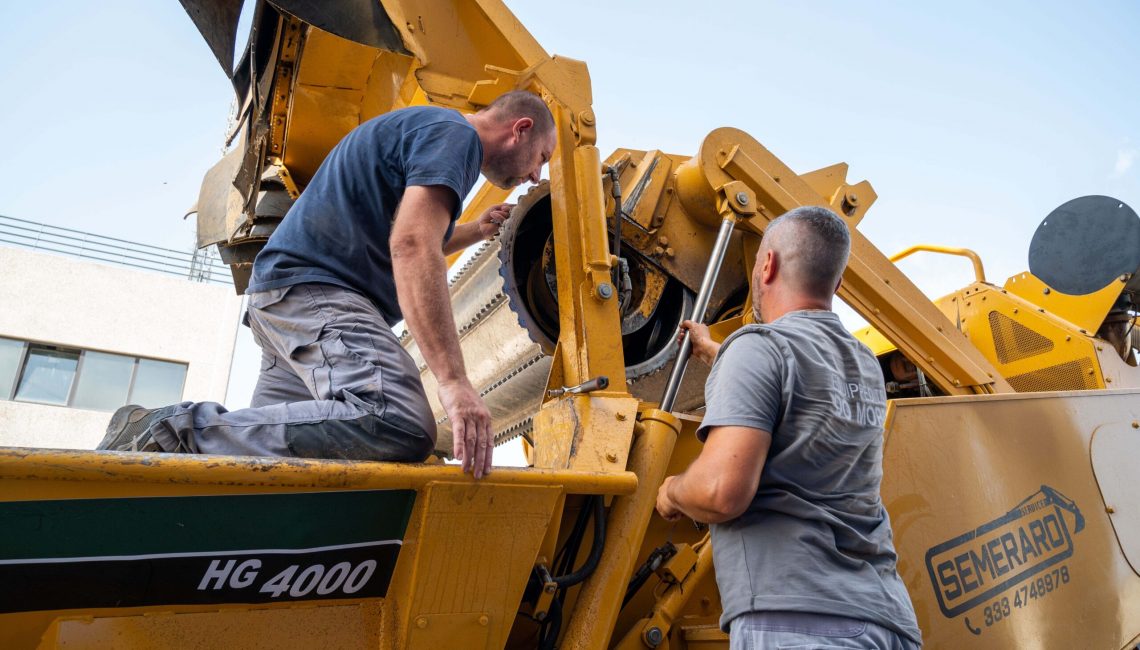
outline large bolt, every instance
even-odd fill
[[[646,630],[644,637],[647,644],[651,647],[657,647],[664,639],[664,635],[661,629],[655,626]]]
[[[599,297],[603,299],[607,300],[612,297],[613,293],[613,287],[608,283],[601,283],[597,288],[597,292]]]
[[[427,627],[428,621],[426,617],[421,616],[416,619],[415,623],[417,627],[422,629]]]
[[[741,191],[736,194],[735,198],[738,203],[743,206],[747,206],[749,202],[748,196],[745,192]]]

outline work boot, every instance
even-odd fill
[[[154,438],[149,429],[155,423],[164,418],[174,415],[178,406],[174,405],[155,409],[146,409],[137,405],[127,405],[116,410],[111,419],[104,438],[95,449],[101,450],[159,452],[165,451]]]

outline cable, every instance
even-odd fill
[[[605,517],[603,496],[594,496],[593,518],[594,522],[594,538],[590,553],[584,565],[576,571],[566,575],[555,577],[554,581],[561,590],[579,584],[592,574],[599,562],[604,548],[605,532]]]
[[[623,609],[629,603],[649,578],[663,563],[677,553],[676,548],[671,542],[667,542],[651,552],[645,561],[635,572],[628,585],[622,604]]]
[[[560,632],[562,620],[562,603],[559,598],[555,598],[552,602],[550,611],[540,630],[539,650],[554,650]]]

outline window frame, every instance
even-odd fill
[[[17,376],[12,389],[10,401],[14,402],[71,408],[71,403],[83,358],[84,348],[70,348],[49,343],[35,342],[25,340],[21,362]],[[28,361],[31,356],[29,353],[34,345],[43,348],[53,348],[58,351],[77,351],[76,367],[72,374],[72,378],[68,389],[68,393],[64,404],[60,404],[24,399],[17,400],[15,397],[22,383]]]
[[[2,337],[9,340],[16,341],[22,345],[20,355],[15,365],[16,370],[11,387],[7,395],[2,398],[6,401],[16,401],[15,396],[20,384],[20,381],[23,376],[27,357],[27,353],[30,346],[30,342],[23,339],[17,339],[9,337]]]
[[[131,374],[127,384],[126,399],[129,404],[137,381],[140,361],[145,360],[178,365],[183,368],[181,385],[178,390],[177,400],[181,400],[185,391],[189,370],[189,362],[149,357],[63,345],[41,341],[36,341],[8,336],[0,336],[5,339],[21,343],[20,355],[16,364],[16,373],[10,390],[7,395],[0,395],[0,401],[8,401],[17,403],[59,407],[80,410],[93,410],[73,406],[87,352],[94,352],[131,358]],[[66,352],[78,352],[77,364],[68,391],[66,403],[59,404],[22,399],[15,399],[26,372],[29,353],[34,345]]]

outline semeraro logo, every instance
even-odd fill
[[[1075,503],[1053,488],[1043,485],[1039,491],[1024,500],[1007,513],[973,530],[930,548],[926,555],[926,566],[942,612],[948,618],[961,614],[1073,555],[1072,535],[1080,532],[1084,526],[1084,519]],[[1071,529],[1066,513],[1072,521]]]

